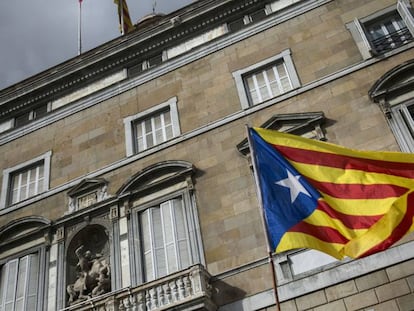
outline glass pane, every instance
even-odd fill
[[[165,127],[166,139],[166,140],[170,139],[174,137],[173,131],[173,127],[172,124],[169,124],[169,125]]]
[[[160,129],[156,129],[155,132],[155,143],[158,144],[163,142],[164,141],[165,141],[164,137],[163,130],[161,127]]]
[[[286,92],[292,89],[291,84],[289,78],[283,78],[282,80],[281,78],[281,82],[280,80],[282,86],[283,92]]]
[[[16,297],[16,301],[20,299],[24,298],[26,286],[27,279],[26,272],[27,274],[28,257],[26,256],[21,259],[19,265],[18,273],[17,286]]]
[[[279,75],[279,78],[282,78],[287,76],[286,68],[285,67],[284,63],[279,63],[281,64],[276,65],[277,71]]]
[[[21,173],[21,184],[27,184],[28,180],[28,177],[29,171],[25,171]]]
[[[259,90],[260,93],[262,97],[262,101],[264,101],[270,98],[271,98],[271,97],[268,91],[267,86],[263,85],[265,86],[260,87]]]
[[[164,228],[165,244],[166,244],[170,243],[174,241],[174,235],[172,219],[170,201],[166,202],[161,205],[162,211]]]
[[[5,302],[7,304],[14,301],[15,299],[15,294],[17,279],[18,260],[14,260],[6,264],[7,268],[7,276]]]
[[[13,190],[12,192],[12,196],[11,194],[12,198],[11,203],[15,203],[19,201],[18,194],[18,190]]]
[[[171,125],[171,114],[169,110],[163,113],[164,117],[164,122],[165,126]]]
[[[149,250],[151,250],[151,240],[149,224],[148,215],[148,210],[146,211],[141,213],[140,216],[141,230],[143,238],[142,239],[142,244],[143,249],[145,252]]]
[[[180,258],[181,262],[180,261],[181,267],[181,269],[187,268],[190,264],[189,254],[188,243],[187,241],[180,241],[178,244],[180,254]]]
[[[15,307],[14,311],[25,311],[24,308],[24,300],[22,299],[18,299],[18,301],[17,299],[15,303]]]
[[[145,147],[149,148],[153,146],[154,146],[153,136],[152,135],[152,131],[151,133],[147,133],[145,136],[146,144],[147,146]]]
[[[28,292],[29,296],[36,296],[37,292],[38,279],[39,269],[38,255],[30,255],[29,275],[29,281],[28,286],[29,284]]]
[[[152,132],[152,129],[151,118],[144,120],[144,125],[145,133],[147,134]]]
[[[165,256],[165,252],[164,247],[163,247],[156,250],[156,261],[157,273],[156,278],[164,276],[167,274],[167,270]]]
[[[176,227],[177,234],[177,238],[178,240],[187,239],[185,217],[183,208],[181,200],[174,200],[175,202],[174,206]]]
[[[168,272],[170,273],[178,271],[177,262],[177,255],[175,249],[175,245],[173,244],[171,244],[167,246],[166,251],[168,258]]]
[[[161,223],[161,213],[160,208],[153,208],[151,209],[152,213],[152,225],[154,237],[154,245],[156,248],[161,247],[163,247],[164,244],[163,239]]]
[[[154,279],[155,278],[153,274],[152,255],[151,253],[148,253],[144,255],[144,266],[145,272],[144,270],[145,279],[146,281],[150,281]]]
[[[266,84],[265,77],[264,79],[264,74],[265,70],[264,72],[256,74],[257,75],[253,75],[256,77],[256,82],[259,88],[263,88]]]

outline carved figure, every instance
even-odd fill
[[[76,266],[78,273],[76,281],[74,283],[67,286],[67,292],[69,296],[69,304],[87,299],[93,296],[96,296],[110,291],[110,267],[106,259],[100,254],[96,254],[93,256],[89,250],[84,251],[84,246],[82,245],[74,251],[78,258],[78,262]]]

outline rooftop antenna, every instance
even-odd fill
[[[152,8],[153,14],[155,14],[156,6],[157,5],[156,0],[154,0],[153,3]]]

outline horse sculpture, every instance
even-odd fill
[[[74,283],[67,286],[67,292],[69,295],[69,304],[85,300],[95,296],[97,296],[110,291],[110,267],[107,259],[98,254],[93,257],[90,251],[83,251],[85,246],[81,245],[75,252],[79,260],[77,265],[78,275],[76,280]]]

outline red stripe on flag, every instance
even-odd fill
[[[383,199],[393,197],[399,197],[407,192],[409,189],[395,185],[389,184],[373,184],[369,185],[359,184],[342,184],[326,182],[320,182],[315,180],[305,176],[308,182],[318,190],[328,195],[336,198],[345,199]]]
[[[297,162],[314,165],[345,169],[352,169],[375,173],[380,173],[411,178],[414,178],[414,163],[403,163],[399,162],[385,161],[354,157],[316,151],[297,148],[278,145],[273,145],[273,147],[279,151],[282,155],[290,160]]]
[[[384,215],[374,215],[370,216],[364,215],[359,216],[353,215],[344,214],[337,211],[332,208],[325,200],[319,199],[317,209],[324,212],[333,219],[336,219],[342,222],[347,228],[352,229],[368,229],[380,219]]]
[[[359,258],[367,256],[386,249],[399,240],[406,234],[410,231],[409,230],[413,223],[414,213],[414,191],[407,196],[407,210],[402,220],[396,227],[390,236],[390,237],[361,255]]]
[[[294,226],[287,231],[290,232],[297,232],[307,234],[325,242],[332,243],[342,244],[346,244],[349,240],[343,236],[340,232],[334,229],[329,227],[319,226],[312,225],[302,221]]]

